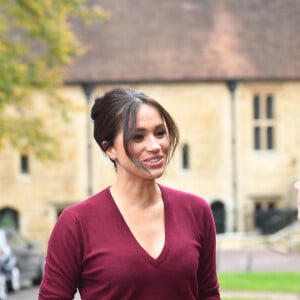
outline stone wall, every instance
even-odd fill
[[[180,143],[173,159],[168,167],[165,175],[158,182],[203,196],[209,202],[220,201],[224,206],[226,214],[226,231],[232,231],[235,215],[239,231],[250,231],[254,229],[253,214],[256,202],[274,201],[277,208],[296,208],[296,199],[292,189],[293,182],[300,177],[300,137],[299,133],[300,123],[300,82],[251,83],[243,82],[238,84],[235,96],[237,168],[236,204],[234,200],[232,180],[232,98],[226,84],[222,82],[215,83],[145,84],[131,85],[159,101],[171,114],[177,122],[181,136]],[[45,249],[49,235],[57,218],[58,212],[67,206],[82,200],[88,196],[87,131],[91,124],[88,120],[89,110],[83,91],[79,86],[66,86],[61,89],[61,94],[68,98],[72,104],[69,122],[65,123],[37,105],[37,110],[41,109],[45,115],[49,130],[59,137],[61,144],[61,160],[54,162],[40,162],[30,155],[30,173],[24,176],[19,173],[19,153],[8,147],[3,148],[0,157],[0,207],[9,207],[19,211],[20,231],[32,240],[38,240]],[[273,93],[275,101],[274,109],[275,149],[271,151],[253,151],[253,95],[257,93],[264,94]],[[97,145],[93,140],[92,155],[92,184],[94,193],[112,183],[115,176],[113,166],[101,152]],[[182,168],[182,147],[185,144],[189,145],[189,159],[190,165],[188,169]],[[95,94],[102,93],[111,86],[98,85],[95,89]],[[36,101],[41,101],[43,97],[37,96]],[[237,214],[233,214],[236,208]]]

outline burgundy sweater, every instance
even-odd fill
[[[50,237],[43,280],[39,292],[39,300],[52,299],[73,299],[78,287],[82,300],[188,300],[193,299],[220,300],[219,287],[216,273],[215,236],[215,226],[210,208],[206,201],[194,195],[165,187],[160,185],[165,209],[165,244],[159,256],[155,259],[148,254],[135,239],[115,203],[108,188],[86,200],[76,204],[64,210],[57,222]]]

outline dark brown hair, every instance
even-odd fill
[[[129,142],[132,138],[136,127],[136,117],[138,108],[142,104],[147,104],[152,106],[157,109],[165,124],[169,138],[170,146],[168,157],[168,162],[173,155],[179,140],[179,131],[173,119],[170,115],[158,102],[139,91],[129,88],[123,87],[119,87],[106,92],[103,96],[97,97],[91,111],[91,117],[94,122],[94,138],[104,153],[109,147],[114,145],[115,138],[121,129],[123,129],[123,140],[125,152],[132,161],[138,165],[129,148]],[[114,161],[113,160],[114,166],[116,166]]]

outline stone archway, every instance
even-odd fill
[[[211,207],[215,221],[216,227],[216,232],[219,233],[224,233],[226,230],[226,217],[225,208],[223,202],[222,202],[218,200],[213,202],[212,201]]]
[[[8,227],[13,228],[17,230],[19,229],[19,215],[18,211],[12,208],[6,207],[1,209],[0,210],[0,227]]]

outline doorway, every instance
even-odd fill
[[[226,217],[224,203],[218,200],[216,201],[214,201],[211,205],[211,207],[213,214],[216,226],[216,231],[219,235],[219,233],[224,233],[226,230]]]

